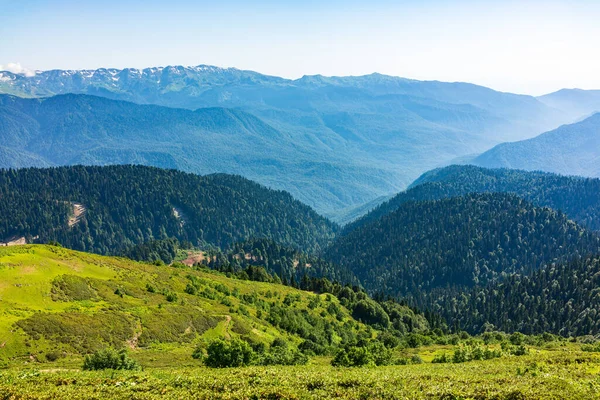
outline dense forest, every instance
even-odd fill
[[[595,230],[600,230],[600,179],[590,179],[552,174],[548,173],[503,169],[489,169],[465,165],[455,165],[427,172],[415,181],[407,191],[400,193],[361,218],[346,226],[343,231],[347,233],[358,227],[392,212],[408,201],[434,200],[473,193],[492,192],[512,193],[531,202],[536,206],[547,207],[562,211],[570,218],[585,226]]]
[[[261,278],[254,273],[261,273],[255,267],[260,267],[273,277],[275,282],[297,287],[304,278],[326,278],[332,281],[355,286],[360,286],[360,282],[350,270],[331,263],[317,256],[308,254],[290,247],[283,246],[269,239],[252,239],[236,243],[224,250],[215,247],[204,249],[202,260],[196,263],[225,273],[242,274],[248,274],[248,279],[270,281],[265,277]],[[154,240],[136,245],[124,251],[123,256],[139,261],[170,264],[174,262],[181,253],[187,254],[190,250],[189,243],[181,243],[175,238]]]
[[[498,329],[507,332],[537,333],[550,332],[566,336],[580,336],[600,333],[600,259],[595,256],[576,260],[569,263],[554,263],[528,275],[513,274],[507,277],[500,283],[478,288],[468,292],[455,293],[438,297],[433,300],[433,311],[442,315],[453,326],[473,333],[491,329]]]
[[[468,288],[497,281],[513,273],[529,273],[549,264],[572,259],[600,251],[600,238],[571,221],[563,213],[547,208],[539,208],[511,194],[488,193],[430,201],[406,203],[395,211],[373,222],[359,227],[345,236],[340,237],[325,253],[327,259],[351,270],[355,273],[367,289],[395,296],[412,298],[415,305],[426,306],[428,293],[435,289],[448,288]]]
[[[285,283],[298,286],[304,277],[311,277],[316,278],[325,277],[333,281],[358,286],[359,282],[355,275],[348,269],[333,264],[319,257],[308,255],[297,250],[280,245],[268,239],[255,239],[235,244],[226,254],[216,250],[207,265],[212,268],[225,272],[237,272],[255,266],[265,267],[268,272],[277,276]]]
[[[136,244],[173,237],[196,246],[212,245],[225,248],[235,243],[253,238],[268,238],[284,245],[310,252],[318,252],[334,237],[337,226],[285,192],[272,190],[238,176],[220,174],[201,176],[176,171],[139,166],[120,166],[90,167],[76,166],[42,169],[0,170],[0,241],[15,236],[24,236],[31,242],[35,237],[38,242],[57,241],[69,248],[106,254],[118,254]]]

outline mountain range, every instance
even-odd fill
[[[520,197],[539,207],[549,207],[564,213],[571,219],[593,230],[600,230],[600,179],[573,177],[541,172],[503,169],[490,169],[469,165],[454,165],[426,172],[414,182],[407,190],[399,193],[356,220],[346,225],[343,229],[344,234],[383,217],[393,212],[408,202],[435,200],[466,195],[470,193],[509,193]]]
[[[43,100],[22,100],[7,96],[0,100],[0,135],[6,138],[0,148],[0,167],[81,164],[139,163],[200,173],[222,172],[239,174],[271,187],[288,191],[320,212],[339,221],[351,219],[370,202],[376,202],[403,189],[422,173],[459,157],[482,152],[502,142],[529,138],[575,119],[573,110],[563,111],[535,97],[499,92],[473,84],[419,81],[376,74],[354,77],[307,76],[294,80],[268,76],[254,72],[208,66],[187,67],[173,66],[164,68],[37,71],[34,77],[0,71],[0,93],[25,97],[51,97]],[[56,144],[57,156],[45,150],[48,143]]]
[[[597,113],[579,122],[562,126],[552,131],[544,133],[534,138],[526,140],[501,144],[496,146],[473,159],[470,163],[489,168],[510,168],[528,170],[535,170],[551,172],[567,175],[575,175],[593,177],[600,177],[600,113]]]

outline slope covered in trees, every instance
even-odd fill
[[[562,213],[548,208],[539,208],[513,195],[496,193],[487,193],[429,201],[405,203],[395,211],[379,219],[359,227],[338,239],[326,251],[326,258],[351,270],[355,273],[367,289],[395,296],[410,297],[419,306],[426,304],[427,295],[435,289],[450,288],[468,288],[501,280],[512,273],[528,273],[548,264],[568,260],[600,251],[600,240],[597,235],[586,230],[570,220]]]
[[[350,270],[331,263],[317,256],[312,256],[291,248],[280,245],[270,240],[264,239],[255,239],[235,244],[225,255],[218,251],[212,256],[207,264],[211,268],[226,272],[236,272],[258,266],[264,267],[268,272],[281,278],[283,282],[296,286],[301,286],[307,277],[317,278],[325,277],[333,281],[360,287],[360,282]]]
[[[514,274],[507,277],[500,283],[478,288],[473,291],[449,294],[432,299],[432,309],[444,317],[450,324],[473,333],[495,328],[507,332],[537,333],[550,332],[566,336],[597,335],[600,329],[600,261],[596,255],[567,263],[556,263],[545,267],[528,275]]]
[[[324,144],[315,139],[292,135],[289,130],[277,129],[251,114],[238,109],[204,108],[195,111],[148,105],[142,105],[92,96],[68,94],[44,99],[24,99],[12,96],[0,95],[0,168],[37,166],[139,164],[165,168],[173,168],[199,174],[222,173],[237,174],[274,188],[288,191],[303,202],[316,208],[321,212],[363,203],[375,197],[374,193],[395,191],[394,177],[371,163],[362,162],[332,150],[332,144]]]
[[[320,250],[334,237],[336,226],[285,192],[271,190],[241,177],[221,174],[201,176],[176,171],[139,166],[88,167],[76,166],[42,169],[0,170],[0,240],[14,236],[25,236],[30,242],[35,238],[39,242],[56,241],[70,248],[107,254],[118,254],[133,245],[156,239],[176,238],[194,245],[212,245],[225,248],[237,242],[253,238],[267,238],[289,246],[311,252]],[[77,203],[83,213],[75,219],[73,213]]]
[[[549,207],[564,212],[568,217],[593,230],[600,230],[600,179],[583,178],[546,173],[504,169],[490,169],[467,165],[453,165],[447,167],[433,170],[424,174],[411,185],[407,191],[402,192],[344,228],[344,232],[348,232],[362,225],[375,220],[397,209],[403,204],[409,201],[434,200],[448,197],[459,196],[471,193],[494,192],[511,193],[530,201],[536,206]]]

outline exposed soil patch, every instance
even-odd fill
[[[182,263],[188,266],[192,266],[197,263],[201,263],[201,262],[209,257],[205,256],[204,252],[200,251],[188,251],[188,256],[186,259],[182,260]]]
[[[68,222],[68,226],[71,227],[75,226],[76,224],[80,222],[81,218],[85,215],[86,209],[82,204],[78,203],[71,203],[72,205],[72,215],[69,217]]]
[[[0,241],[0,247],[23,245],[27,244],[27,241],[25,237],[18,237],[14,236],[2,241]]]

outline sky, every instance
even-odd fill
[[[0,0],[0,68],[31,74],[33,70],[114,68],[204,64],[252,70],[266,74],[292,78],[317,74],[329,76],[363,75],[375,72],[414,79],[471,82],[503,91],[537,95],[565,88],[600,89],[600,0],[477,0],[363,1],[349,0],[294,1],[280,0],[172,0],[168,1],[90,0]]]

